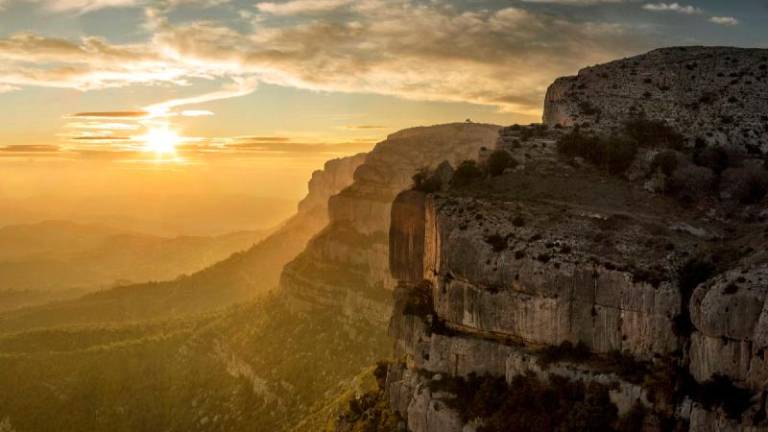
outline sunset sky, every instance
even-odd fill
[[[466,120],[506,124],[538,121],[545,87],[556,77],[575,73],[580,67],[669,45],[731,45],[749,47],[768,47],[768,1],[727,1],[651,2],[624,0],[298,0],[266,2],[230,0],[0,0],[0,197],[55,193],[105,194],[116,191],[131,192],[164,187],[180,191],[201,190],[299,198],[305,191],[308,174],[329,158],[364,151],[393,131],[409,126]]]

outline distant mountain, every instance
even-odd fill
[[[144,191],[139,195],[122,195],[73,197],[69,196],[48,195],[25,198],[6,197],[0,194],[0,226],[34,223],[50,220],[64,220],[87,224],[107,225],[122,231],[132,231],[165,237],[188,236],[214,236],[236,231],[259,231],[276,226],[295,213],[295,200],[289,199],[236,194],[197,193],[171,194],[154,191]]]
[[[124,231],[98,224],[80,224],[64,221],[48,221],[35,224],[8,226],[0,229],[0,310],[11,307],[2,300],[11,296],[7,293],[50,293],[53,299],[60,298],[65,292],[73,294],[102,289],[120,284],[171,279],[206,267],[238,251],[245,250],[265,236],[265,232],[239,232],[213,237],[185,237],[167,238]],[[20,296],[16,294],[15,299],[39,297],[45,298],[45,294]]]
[[[310,192],[297,213],[270,235],[249,249],[235,254],[203,270],[168,281],[121,285],[114,288],[87,295],[77,299],[7,312],[0,314],[0,332],[60,325],[127,322],[178,317],[213,311],[236,303],[248,301],[276,287],[284,265],[296,257],[311,238],[327,224],[328,218],[326,204],[307,205],[311,203],[327,203],[329,197],[348,186],[357,167],[363,162],[365,154],[328,161],[323,170],[315,172],[310,183]],[[146,264],[151,269],[154,262],[161,268],[169,266],[170,255],[161,257],[155,255]],[[109,263],[120,259],[100,257],[97,251],[87,255],[86,260]],[[137,242],[136,238],[124,237],[120,239],[123,243]]]

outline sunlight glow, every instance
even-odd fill
[[[182,139],[176,132],[166,127],[154,127],[149,129],[146,135],[142,136],[141,138],[144,143],[144,151],[154,153],[158,156],[172,155],[176,155],[176,146],[181,143]]]

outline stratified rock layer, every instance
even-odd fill
[[[392,134],[369,153],[364,162],[355,172],[353,184],[330,198],[328,205],[329,225],[312,241],[301,255],[285,267],[280,284],[299,310],[321,305],[344,304],[343,309],[350,318],[369,320],[385,326],[390,314],[391,292],[395,284],[388,269],[389,249],[388,233],[392,202],[397,194],[412,184],[412,176],[421,168],[433,168],[446,159],[455,165],[462,160],[475,158],[481,148],[494,147],[499,126],[471,123],[460,123],[409,129]]]

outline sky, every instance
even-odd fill
[[[276,1],[201,0],[0,0],[0,198],[52,195],[140,194],[149,191],[229,193],[300,198],[306,191],[306,179],[327,159],[366,151],[390,133],[406,127],[467,120],[503,124],[538,122],[545,89],[556,77],[575,74],[580,68],[668,45],[724,45],[768,48],[768,0],[663,2],[628,0],[301,0]]]

